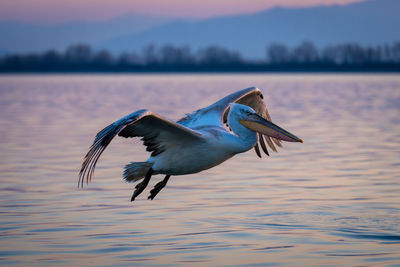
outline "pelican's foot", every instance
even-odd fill
[[[146,187],[147,186],[147,182],[146,184],[144,180],[143,182],[140,183],[135,186],[135,190],[131,198],[131,202],[134,201],[137,196],[141,194]]]
[[[143,181],[141,182],[137,184],[136,183],[135,189],[137,189],[142,186]]]
[[[135,187],[135,190],[131,198],[131,202],[133,202],[138,195],[140,195],[147,186],[150,180],[151,176],[154,171],[151,168],[146,175],[146,176],[142,182],[137,184]]]
[[[160,181],[162,182],[157,183],[154,188],[150,191],[150,195],[148,196],[148,200],[149,199],[153,200],[156,195],[163,189],[161,188],[164,188],[166,184],[164,181]]]
[[[155,185],[154,188],[150,191],[150,195],[148,196],[148,200],[149,199],[153,200],[158,193],[164,188],[167,183],[169,179],[170,175],[167,175],[163,180]]]

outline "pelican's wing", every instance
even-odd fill
[[[273,122],[272,121],[266,106],[263,100],[263,96],[261,91],[257,88],[250,88],[237,92],[237,93],[245,91],[245,93],[241,96],[234,102],[245,105],[249,106],[255,110],[258,114],[269,121]],[[266,141],[268,145],[273,151],[278,152],[275,146],[282,147],[281,141],[275,138],[260,134],[258,134],[258,139],[260,141],[256,144],[255,149],[258,156],[261,157],[257,150],[259,150],[258,145],[259,144],[266,155],[267,154],[269,156],[268,150],[265,141]],[[223,119],[224,123],[226,123],[229,109],[229,103],[224,112]]]
[[[186,127],[164,118],[148,110],[140,110],[124,117],[106,127],[97,134],[93,143],[85,157],[79,175],[79,182],[82,186],[85,178],[87,182],[91,180],[96,164],[100,156],[109,144],[113,138],[117,135],[128,138],[141,136],[147,151],[152,152],[151,156],[155,156],[163,152],[173,146],[185,144],[187,142],[194,142],[203,141],[201,134]]]
[[[271,119],[263,99],[263,96],[259,88],[254,87],[250,87],[231,94],[225,97],[213,104],[205,108],[197,110],[191,114],[187,114],[187,116],[178,121],[178,123],[190,128],[201,127],[199,126],[210,125],[223,126],[227,121],[227,117],[230,103],[240,103],[251,107],[261,116],[270,121]],[[280,140],[259,134],[258,136],[259,144],[265,153],[269,155],[265,141],[272,150],[277,151],[275,145],[282,147]],[[258,143],[256,144],[255,149],[258,156],[260,156]]]

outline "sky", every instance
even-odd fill
[[[253,13],[277,6],[283,6],[290,7],[339,4],[345,4],[362,1],[364,0],[245,0],[149,0],[0,0],[0,21],[10,20],[43,24],[51,24],[68,22],[73,21],[94,21],[105,20],[132,13],[179,18],[206,18],[218,16],[248,13]]]

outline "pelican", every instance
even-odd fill
[[[216,166],[237,154],[242,153],[254,148],[257,155],[261,158],[260,145],[265,154],[269,155],[265,141],[272,150],[276,152],[276,146],[281,147],[281,141],[296,142],[304,141],[273,123],[265,105],[263,101],[263,96],[259,88],[251,87],[231,94],[209,106],[195,111],[176,122],[172,121],[145,109],[139,110],[120,119],[106,127],[97,134],[94,141],[85,157],[80,170],[78,185],[82,187],[85,179],[87,184],[92,178],[98,159],[116,135],[127,138],[140,137],[147,149],[151,154],[145,162],[133,162],[126,165],[123,175],[124,180],[128,182],[142,181],[136,185],[131,200],[132,201],[144,191],[153,175],[160,174],[166,175],[164,179],[155,185],[147,198],[152,200],[166,185],[171,175],[183,175],[196,173]]]

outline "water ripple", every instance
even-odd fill
[[[400,123],[400,75],[296,75],[237,74],[229,75],[0,75],[0,235],[0,266],[131,266],[337,266],[396,266],[400,261]],[[179,119],[183,114],[212,103],[229,93],[253,85],[262,89],[270,114],[275,122],[304,139],[304,144],[285,143],[278,153],[271,152],[269,157],[257,158],[253,151],[241,154],[212,169],[193,175],[172,177],[167,187],[151,202],[145,198],[152,186],[163,177],[155,176],[146,192],[133,203],[129,201],[134,185],[122,181],[123,166],[129,162],[146,160],[147,153],[139,140],[116,138],[99,160],[93,181],[82,190],[77,188],[77,176],[81,162],[96,133],[106,125],[135,110],[146,108],[172,119]]]

